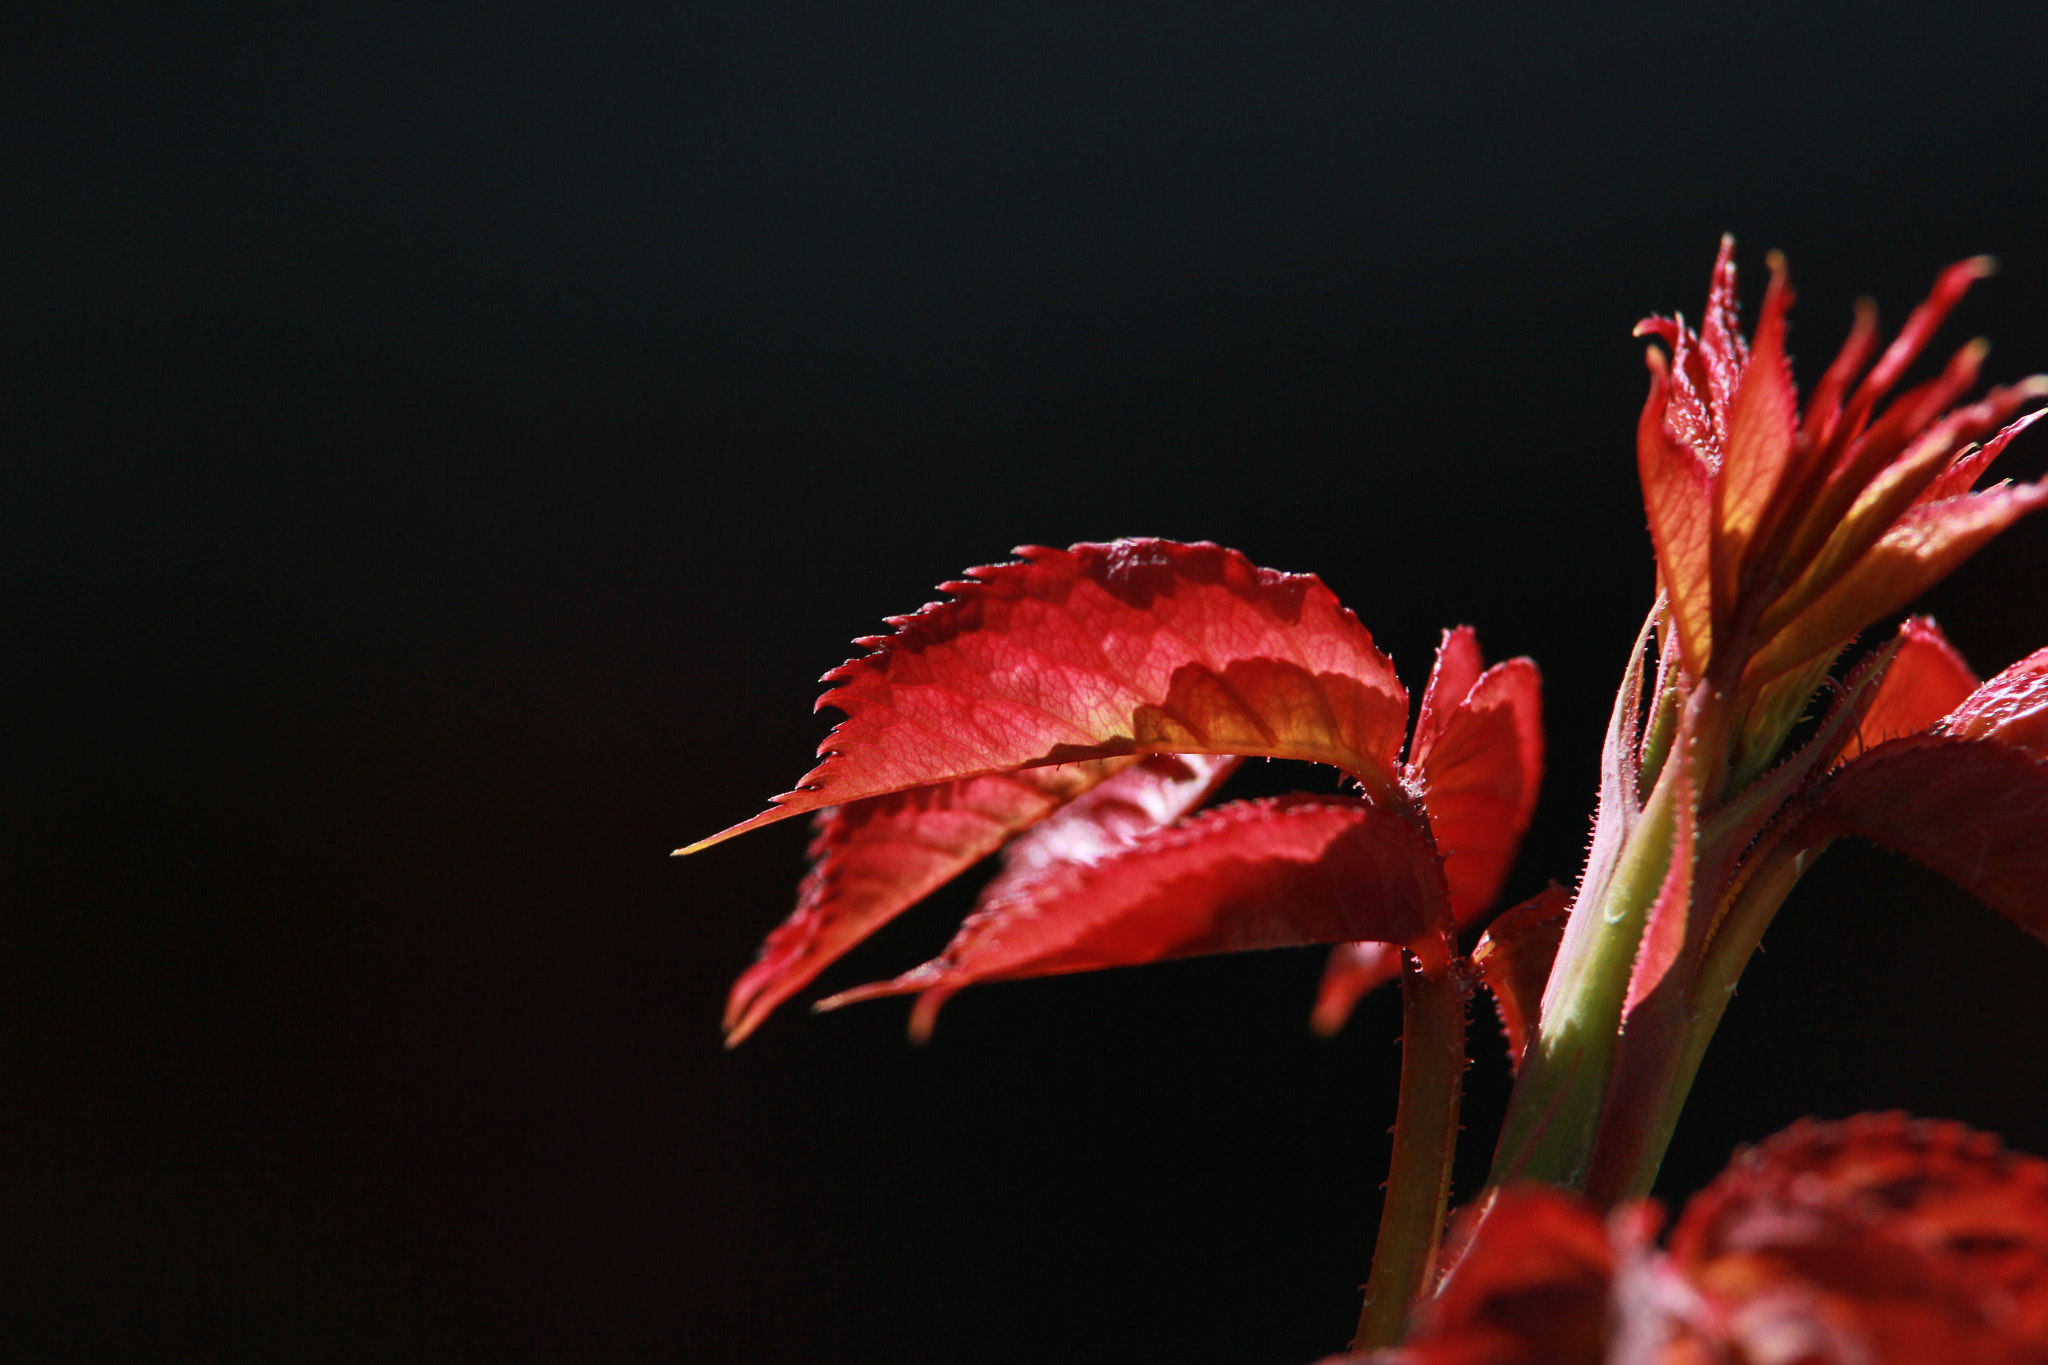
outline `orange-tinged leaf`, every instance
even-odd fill
[[[1739,568],[1765,509],[1776,491],[1792,454],[1797,428],[1797,396],[1784,346],[1786,313],[1792,301],[1782,258],[1772,254],[1771,276],[1750,358],[1730,406],[1725,455],[1714,483],[1715,530],[1713,554],[1715,576],[1721,595],[1716,614],[1725,614],[1734,603]]]
[[[1818,656],[1840,648],[1871,622],[1899,609],[1951,572],[1986,542],[2024,514],[2048,504],[2048,484],[2006,485],[1911,507],[1849,571],[1774,634],[1751,661],[1745,674],[1745,688],[1757,686]]]
[[[942,586],[954,598],[892,621],[897,633],[861,641],[874,651],[826,675],[836,686],[819,700],[848,714],[820,748],[824,761],[763,814],[692,846],[687,852],[803,811],[986,773],[1135,753],[1241,754],[1301,759],[1337,765],[1377,792],[1391,791],[1407,714],[1407,695],[1368,632],[1317,578],[1257,568],[1240,553],[1205,543],[1123,540],[1062,550],[1025,546],[1018,562],[970,570],[968,580]]]
[[[1671,400],[1672,380],[1661,355],[1653,349],[1645,353],[1651,374],[1651,390],[1639,420],[1637,445],[1639,475],[1658,565],[1688,671],[1696,677],[1703,675],[1712,648],[1713,584],[1712,576],[1713,494],[1709,465],[1694,449],[1674,437],[1665,419]]]
[[[1969,492],[1984,472],[2003,452],[2014,438],[2048,414],[2048,408],[2035,410],[2006,425],[1981,447],[1966,449],[1958,453],[1950,467],[1923,491],[1920,501],[1934,501]],[[2048,395],[2048,376],[2034,376],[2018,385],[1993,389],[1981,402],[1972,408],[1986,428],[1995,427],[2022,404]]]
[[[1513,1064],[1517,1067],[1540,1022],[1540,1003],[1572,906],[1572,893],[1554,882],[1536,896],[1502,913],[1487,929],[1472,953],[1472,962],[1493,997]]]
[[[728,999],[724,1024],[729,1047],[745,1040],[774,1009],[812,981],[821,971],[902,912],[1077,796],[1140,760],[1131,757],[981,776],[863,800],[823,812],[810,851],[812,866],[800,889],[797,908],[766,937],[756,962],[735,982]]]
[[[1792,1359],[1828,1362],[2039,1361],[2048,1350],[2048,1162],[2007,1152],[1994,1138],[1953,1123],[1923,1122],[1888,1113],[1836,1123],[1803,1122],[1744,1154],[1688,1204],[1670,1240],[1672,1262],[1705,1297],[1707,1312],[1693,1316],[1694,1333],[1739,1359]]]
[[[975,912],[939,958],[887,982],[849,991],[821,1004],[821,1009],[885,995],[923,992],[912,1025],[915,1036],[926,1034],[940,1004],[959,989],[981,982],[1101,969],[1204,954],[1371,938],[1435,951],[1447,913],[1441,872],[1426,835],[1395,809],[1351,798],[1295,796],[1228,804],[1141,839],[1097,863],[1053,863],[1041,879],[1013,886],[1008,898]]]
[[[1911,617],[1900,626],[1898,650],[1877,687],[1838,763],[1849,761],[1875,745],[1929,728],[1963,702],[1978,685],[1978,679],[1930,617]]]

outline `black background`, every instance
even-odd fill
[[[1944,261],[1987,250],[2006,262],[1945,337],[1995,336],[1994,378],[2048,368],[2048,197],[2041,169],[2043,8],[1631,7],[1567,22],[1512,5],[751,5],[245,7],[152,18],[72,7],[0,20],[0,348],[4,348],[5,912],[0,918],[0,1329],[37,1359],[1310,1360],[1347,1339],[1388,1155],[1399,1007],[1379,997],[1331,1044],[1303,1027],[1320,953],[1281,953],[991,988],[953,1003],[928,1049],[906,1046],[899,1002],[816,1019],[792,1007],[732,1055],[715,1030],[724,989],[792,898],[804,836],[796,821],[681,863],[667,849],[747,815],[801,774],[824,728],[810,680],[941,579],[1027,543],[1152,534],[1221,540],[1274,567],[1322,573],[1418,684],[1440,625],[1475,622],[1493,654],[1534,653],[1546,671],[1553,766],[1511,895],[1577,872],[1605,708],[1652,579],[1631,464],[1644,311],[1699,308],[1717,234],[1739,234],[1753,308],[1764,248],[1786,249],[1803,292],[1794,343],[1809,383],[1866,290],[1896,323]],[[1903,861],[1860,848],[1834,854],[1797,894],[1731,1012],[1665,1170],[1673,1197],[1794,1116],[1896,1106],[1962,1118],[2048,1152],[2046,950]],[[2048,640],[2048,525],[2028,525],[1985,553],[1928,603],[1986,674]],[[843,987],[921,961],[970,901],[961,886],[886,931],[825,980]],[[1477,1017],[1463,1191],[1481,1175],[1505,1091],[1499,1042]],[[1329,785],[1326,775],[1260,765],[1241,790]]]

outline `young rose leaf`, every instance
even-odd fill
[[[1924,1122],[1884,1113],[1833,1123],[1803,1122],[1744,1154],[1688,1204],[1671,1238],[1671,1261],[1704,1297],[1708,1311],[1688,1316],[1687,1344],[1708,1347],[1708,1358],[1905,1362],[1939,1361],[2034,1362],[2048,1352],[2048,1161],[2006,1152],[1995,1138],[1952,1123]]]
[[[772,1011],[811,982],[824,969],[906,909],[1073,800],[1141,760],[1125,757],[983,776],[866,799],[823,811],[810,849],[811,869],[801,886],[796,909],[768,935],[754,964],[735,982],[728,999],[724,1024],[728,1047],[747,1038]],[[1143,759],[1146,765],[1171,765],[1176,759]]]
[[[1900,626],[1898,648],[1837,763],[1849,761],[1882,742],[1928,729],[1969,697],[1980,681],[1930,617],[1912,617]]]
[[[1638,470],[1659,570],[1688,671],[1695,677],[1703,675],[1713,648],[1713,615],[1711,554],[1713,535],[1712,499],[1713,469],[1699,443],[1678,439],[1669,427],[1673,380],[1660,353],[1652,349],[1645,354],[1651,374],[1651,390],[1638,424]]]
[[[1540,675],[1533,661],[1520,657],[1494,666],[1481,676],[1410,771],[1418,783],[1434,840],[1444,861],[1454,917],[1461,926],[1493,907],[1532,816],[1541,782],[1544,753]]]
[[[1541,1000],[1572,905],[1572,893],[1554,882],[1536,896],[1502,913],[1487,929],[1472,953],[1472,962],[1493,997],[1513,1064],[1516,1069],[1538,1026]]]
[[[1771,275],[1749,362],[1743,370],[1730,407],[1725,454],[1713,488],[1714,529],[1712,553],[1716,615],[1724,617],[1738,597],[1743,560],[1792,457],[1798,422],[1797,396],[1785,350],[1786,313],[1792,301],[1783,259],[1774,254],[1770,261]]]
[[[1493,907],[1532,815],[1541,780],[1543,753],[1540,675],[1533,661],[1521,657],[1485,670],[1474,629],[1466,625],[1444,633],[1420,711],[1406,774],[1428,816],[1433,839],[1443,860],[1454,923],[1462,929]],[[1335,947],[1326,966],[1310,1026],[1323,1037],[1339,1030],[1365,994],[1400,975],[1399,952],[1376,942]]]
[[[1579,1199],[1545,1187],[1527,1186],[1495,1190],[1482,1204],[1460,1211],[1444,1259],[1450,1267],[1437,1293],[1420,1307],[1414,1330],[1393,1359],[1418,1365],[1606,1365],[1614,1323],[1613,1294],[1619,1259],[1606,1222]]]
[[[2037,936],[2048,940],[2048,650],[2040,651],[1989,681],[1931,730],[1878,746],[1835,773],[1796,836],[1815,847],[1840,834],[1854,834],[1893,848],[1947,876]]]
[[[911,1023],[914,1037],[926,1036],[944,999],[975,983],[1099,969],[1205,954],[1370,938],[1414,947],[1438,957],[1448,909],[1440,868],[1426,836],[1395,809],[1350,798],[1298,795],[1225,805],[1145,837],[1097,863],[1056,863],[969,917],[941,957],[887,982],[849,991],[819,1004],[822,1010],[883,995],[922,993]]]
[[[1257,568],[1239,553],[1206,543],[1124,540],[1057,549],[1022,547],[1022,561],[974,569],[966,580],[942,586],[954,599],[892,620],[896,634],[860,641],[874,651],[825,675],[836,686],[819,700],[848,714],[821,747],[824,761],[766,812],[682,851],[688,852],[800,812],[976,775],[1135,753],[1239,754],[1302,759],[1338,766],[1375,791],[1390,792],[1407,715],[1407,696],[1370,635],[1317,578]]]
[[[1984,544],[2022,516],[2048,503],[2048,484],[2003,485],[1911,507],[1883,533],[1853,567],[1778,629],[1750,661],[1744,678],[1757,685],[1841,646],[1870,622],[1900,608],[1945,577]]]
[[[1322,1038],[1333,1037],[1341,1030],[1366,995],[1401,976],[1401,949],[1391,944],[1367,941],[1336,944],[1330,951],[1309,1021],[1312,1031]]]
[[[1465,625],[1442,632],[1430,675],[1426,683],[1408,753],[1409,764],[1420,763],[1442,734],[1452,715],[1467,697],[1485,670],[1485,663],[1475,628]]]

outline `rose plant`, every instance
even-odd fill
[[[2048,1166],[1957,1125],[1885,1116],[1797,1127],[1747,1154],[1686,1206],[1663,1247],[1649,1190],[1702,1057],[1745,965],[1796,881],[1837,838],[1860,835],[1936,868],[2036,936],[2048,938],[2048,648],[1981,683],[1929,618],[1912,618],[1859,658],[1856,641],[2048,497],[2048,483],[1976,485],[2039,410],[2048,377],[1993,389],[1970,402],[1986,348],[1967,344],[1930,380],[1899,386],[1986,260],[1952,265],[1883,351],[1870,304],[1802,407],[1784,346],[1792,289],[1776,255],[1753,338],[1738,331],[1733,243],[1724,239],[1698,330],[1679,317],[1645,320],[1651,390],[1637,427],[1638,468],[1656,557],[1658,595],[1628,656],[1605,739],[1590,851],[1574,891],[1552,889],[1487,921],[1531,815],[1544,761],[1538,669],[1527,658],[1486,665],[1471,627],[1446,630],[1417,710],[1368,631],[1316,577],[1273,572],[1215,544],[1140,539],[1018,551],[1018,561],[976,569],[836,671],[821,702],[845,712],[810,775],[761,814],[681,852],[807,812],[817,824],[798,904],[732,989],[725,1021],[730,1045],[892,917],[993,854],[1002,864],[950,945],[932,962],[819,1005],[915,993],[912,1034],[926,1035],[946,998],[977,983],[1283,945],[1335,944],[1312,1019],[1327,1033],[1370,988],[1401,981],[1404,1050],[1391,1171],[1354,1351],[1384,1362],[1591,1362],[2048,1360]],[[1487,1190],[1445,1230],[1470,991],[1482,984],[1495,999],[1517,1075]],[[1339,768],[1350,789],[1202,806],[1246,756],[1302,759]]]

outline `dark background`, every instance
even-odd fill
[[[1535,653],[1546,671],[1554,763],[1512,895],[1577,873],[1604,711],[1652,579],[1631,464],[1644,311],[1699,308],[1717,234],[1740,235],[1753,308],[1764,248],[1789,252],[1803,293],[1794,345],[1810,383],[1866,290],[1896,323],[1945,261],[1986,250],[2006,261],[1944,338],[1995,335],[1994,378],[2048,368],[2048,196],[2041,171],[2043,8],[1637,7],[1565,22],[1510,4],[793,6],[246,6],[154,18],[74,7],[0,19],[0,365],[4,365],[5,901],[0,947],[0,1336],[38,1360],[1307,1361],[1347,1340],[1388,1154],[1399,1007],[1375,998],[1335,1043],[1303,1027],[1321,954],[1282,953],[992,988],[956,1001],[928,1049],[904,1043],[900,1002],[814,1019],[794,1007],[729,1056],[715,1030],[724,989],[792,898],[804,836],[796,821],[681,863],[666,850],[751,813],[803,771],[823,728],[811,679],[936,582],[1021,544],[1146,534],[1215,539],[1330,581],[1418,684],[1440,625],[1475,622],[1493,654]],[[1860,848],[1835,854],[1797,895],[1731,1013],[1665,1171],[1673,1197],[1794,1116],[1896,1106],[1959,1117],[2048,1152],[2046,950],[1903,861]],[[1986,674],[2048,640],[2048,525],[2028,525],[1982,556],[1928,604]],[[940,946],[972,892],[960,886],[877,937],[824,984],[887,976]],[[1505,1092],[1499,1042],[1476,1016],[1464,1192],[1482,1173]],[[1245,792],[1330,780],[1261,764]]]

